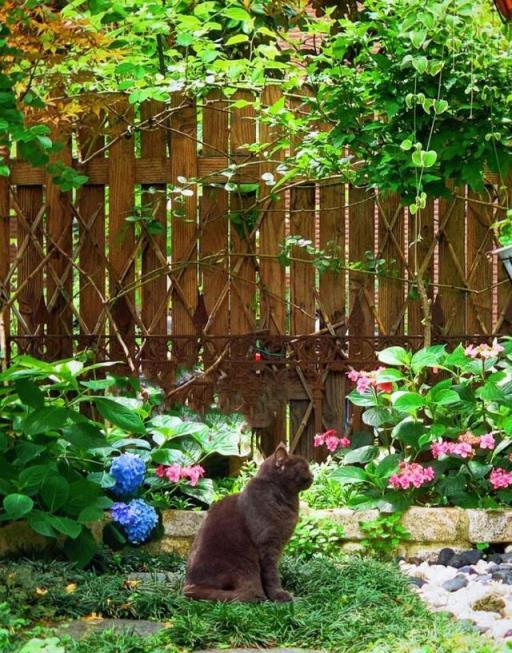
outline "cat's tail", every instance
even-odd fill
[[[226,590],[202,585],[186,584],[183,590],[184,596],[191,599],[202,600],[228,602],[232,602],[236,601],[243,602],[259,602],[267,599],[267,597],[257,594],[253,589],[242,589]]]

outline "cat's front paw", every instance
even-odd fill
[[[281,602],[289,602],[293,601],[293,597],[291,594],[284,590],[279,590],[275,592],[269,597],[272,601]]]

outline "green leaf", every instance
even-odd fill
[[[240,7],[231,7],[224,10],[223,13],[226,17],[243,22],[252,22],[252,19],[249,13],[244,9]]]
[[[99,428],[90,423],[84,422],[63,429],[63,438],[68,442],[78,449],[87,450],[109,446],[105,438]]]
[[[426,72],[428,65],[428,61],[426,57],[424,56],[419,56],[421,57],[416,57],[412,60],[412,64],[414,68],[420,75]]]
[[[186,484],[181,487],[181,491],[185,494],[199,500],[208,505],[209,505],[213,502],[215,495],[214,487],[212,479],[200,479],[197,485],[193,487],[187,484]]]
[[[24,404],[32,408],[37,409],[42,408],[44,404],[44,397],[37,385],[34,382],[27,378],[20,378],[15,381],[15,385],[16,391]]]
[[[392,432],[392,438],[396,438],[408,446],[414,447],[415,449],[419,449],[419,439],[425,432],[425,426],[422,422],[414,421],[408,418],[395,426]]]
[[[380,477],[387,480],[390,476],[398,470],[399,464],[402,458],[399,454],[389,454],[380,461],[377,465],[375,469],[375,473]]]
[[[341,484],[355,484],[367,481],[368,479],[367,475],[364,469],[358,467],[348,466],[342,466],[333,472],[330,478],[331,478],[337,481]]]
[[[63,427],[67,420],[69,415],[68,409],[61,407],[53,406],[50,406],[37,409],[33,412],[24,420],[23,427],[24,432],[28,435],[35,435],[59,429]]]
[[[476,460],[471,460],[468,462],[468,466],[474,478],[477,479],[483,478],[489,473],[492,468],[492,465],[482,463]]]
[[[89,529],[83,528],[77,539],[70,539],[65,543],[64,550],[67,556],[81,567],[85,566],[90,561],[97,551],[97,545]]]
[[[378,383],[389,382],[396,382],[404,379],[405,378],[402,372],[397,369],[391,368],[389,369],[384,369],[377,372],[376,379]]]
[[[20,472],[19,479],[21,486],[25,488],[35,489],[39,488],[48,477],[56,472],[56,464],[45,464],[43,465],[34,465],[26,468]]]
[[[449,105],[447,101],[442,99],[440,100],[435,100],[434,103],[434,110],[436,114],[441,114],[445,112],[448,109]]]
[[[425,402],[423,397],[419,393],[402,391],[396,391],[391,396],[391,400],[394,407],[399,410],[406,411],[415,411],[424,406]]]
[[[51,515],[47,513],[40,510],[33,510],[27,517],[27,521],[32,529],[37,533],[46,537],[55,537],[56,534],[52,526],[50,521]]]
[[[436,392],[431,391],[429,394],[432,401],[437,404],[442,405],[450,405],[458,403],[461,401],[461,397],[459,395],[455,390],[449,389],[442,389]]]
[[[365,463],[369,462],[378,456],[379,450],[377,446],[367,445],[369,446],[364,446],[357,449],[349,450],[345,455],[343,460],[344,464]]]
[[[100,521],[102,520],[105,514],[104,510],[101,509],[94,506],[88,506],[81,510],[78,516],[78,521],[83,524],[86,523]]]
[[[377,400],[373,392],[364,393],[360,393],[354,389],[348,396],[349,401],[355,405],[360,406],[368,407],[377,405]]]
[[[386,364],[391,365],[405,366],[410,364],[411,356],[403,347],[395,346],[394,347],[390,347],[379,352],[377,356],[379,361]]]
[[[415,374],[427,367],[438,367],[445,353],[445,345],[434,345],[421,349],[413,354],[411,366]]]
[[[28,514],[32,510],[34,503],[32,499],[24,494],[14,493],[3,498],[3,506],[8,518],[11,520],[17,520]]]
[[[49,515],[50,521],[52,526],[56,531],[73,539],[76,539],[80,534],[82,530],[82,524],[81,524],[74,520],[69,518],[55,515]]]
[[[413,46],[418,49],[421,47],[425,40],[428,32],[424,29],[420,29],[422,30],[417,30],[409,33],[409,37]]]
[[[375,408],[370,408],[364,412],[362,418],[364,423],[370,426],[377,427],[387,424],[393,424],[393,417],[391,412],[389,408],[381,407],[377,407]]]
[[[239,34],[231,37],[226,41],[226,45],[228,46],[237,44],[249,41],[249,37],[247,35],[243,34]]]
[[[102,416],[113,424],[129,432],[144,435],[146,431],[144,424],[140,416],[137,412],[114,400],[105,398],[95,398],[94,402],[98,410]]]
[[[437,159],[437,152],[433,150],[430,150],[423,153],[423,164],[425,168],[431,167],[436,163]]]
[[[405,151],[407,151],[411,149],[413,145],[413,144],[411,139],[405,139],[401,142],[400,147],[401,149]]]
[[[66,503],[69,497],[69,484],[63,476],[56,475],[52,475],[47,477],[41,487],[40,494],[47,508],[52,512],[56,511]]]

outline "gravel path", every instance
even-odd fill
[[[400,561],[400,567],[404,573],[410,577],[411,583],[430,608],[437,611],[447,611],[459,620],[468,620],[475,624],[481,633],[485,633],[497,640],[512,640],[512,552],[501,554],[490,554],[484,561],[481,552],[474,550],[456,554],[450,549],[442,549],[435,564],[424,562],[417,564]]]

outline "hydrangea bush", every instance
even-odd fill
[[[339,463],[332,477],[345,486],[350,486],[349,505],[363,509],[375,507],[387,511],[401,510],[411,504],[495,508],[512,503],[512,339],[506,338],[500,342],[494,341],[490,344],[459,346],[449,353],[444,345],[429,346],[414,353],[400,347],[391,347],[380,352],[377,357],[383,365],[372,371],[351,370],[347,375],[355,387],[349,395],[349,401],[363,409],[362,420],[370,429],[370,433],[354,434],[349,439],[331,430],[315,437],[315,445],[325,447]]]

